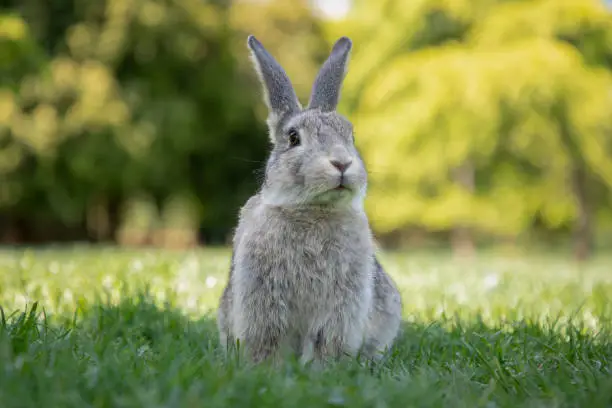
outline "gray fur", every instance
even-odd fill
[[[339,100],[341,86],[346,73],[350,52],[352,48],[352,41],[346,37],[342,37],[335,43],[330,55],[323,65],[314,83],[309,103],[309,108],[317,108],[324,112],[335,111]]]
[[[318,106],[299,111],[283,110],[285,97],[294,93],[288,80],[278,74],[282,69],[252,35],[248,43],[260,60],[258,67],[272,116],[282,111],[283,120],[270,125],[270,133],[275,143],[266,167],[265,181],[259,192],[248,200],[240,212],[238,226],[235,232],[229,279],[222,295],[218,312],[221,345],[228,347],[239,341],[252,361],[257,362],[270,358],[279,359],[282,348],[288,348],[304,362],[357,354],[360,350],[371,358],[376,358],[393,344],[399,330],[402,302],[395,284],[385,272],[375,256],[373,237],[363,206],[367,184],[366,169],[354,145],[351,122],[334,111],[339,85],[350,49],[350,40],[340,38],[318,76],[319,83],[336,85],[314,85],[311,100]],[[288,138],[289,129],[296,129],[302,142],[297,146],[291,146]],[[333,165],[333,161],[347,165],[343,172]],[[341,183],[346,188],[339,190],[335,188]]]
[[[290,81],[285,71],[254,36],[249,36],[247,42],[249,48],[251,52],[251,58],[259,78],[263,85],[264,95],[264,100],[269,109],[268,126],[274,128],[289,115],[301,111],[301,106]]]

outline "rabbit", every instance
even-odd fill
[[[285,349],[297,355],[302,363],[362,355],[377,361],[392,346],[400,330],[402,300],[396,285],[380,264],[375,254],[373,235],[364,209],[367,181],[365,165],[354,144],[352,123],[335,111],[353,43],[347,36],[338,39],[316,77],[307,108],[302,108],[291,83],[284,70],[255,37],[250,35],[247,41],[253,63],[263,87],[264,100],[268,108],[267,124],[272,147],[265,169],[265,178],[260,189],[240,210],[238,224],[234,232],[229,278],[221,296],[217,317],[220,341],[225,351],[238,343],[250,361],[257,363],[270,359],[277,361]]]

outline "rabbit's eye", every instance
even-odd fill
[[[291,147],[299,146],[300,142],[300,138],[298,132],[295,128],[291,128],[288,132],[289,143]]]

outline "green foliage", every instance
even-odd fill
[[[344,108],[355,121],[359,144],[372,171],[369,208],[378,232],[389,232],[409,225],[444,231],[462,225],[493,234],[515,236],[529,230],[536,222],[550,229],[564,228],[580,221],[583,212],[604,210],[597,223],[602,228],[609,227],[610,190],[612,186],[612,155],[610,115],[612,108],[612,77],[611,72],[612,20],[604,5],[595,0],[471,1],[466,0],[406,2],[389,0],[381,2],[359,2],[353,15],[345,22],[329,30],[334,34],[343,31],[356,38],[356,46],[344,96]],[[575,173],[585,173],[589,191],[581,198],[570,181]],[[586,202],[592,210],[583,210],[580,200]]]
[[[339,109],[354,121],[358,144],[370,171],[370,193],[366,202],[376,235],[393,238],[416,229],[469,240],[475,237],[512,239],[574,234],[584,256],[596,238],[612,231],[612,97],[612,17],[601,0],[356,0],[348,18],[336,23],[320,21],[306,0],[252,2],[247,0],[136,0],[72,1],[6,0],[0,18],[0,240],[115,239],[122,243],[194,245],[200,226],[206,242],[227,241],[238,210],[260,181],[267,148],[264,103],[244,44],[247,34],[256,34],[285,67],[301,99],[305,101],[318,68],[336,37],[350,35],[355,46]]]
[[[3,43],[0,63],[6,88],[0,95],[0,175],[4,183],[0,188],[0,211],[12,221],[19,220],[35,229],[53,222],[76,228],[86,228],[98,238],[107,239],[125,222],[121,209],[140,196],[149,196],[161,212],[153,223],[162,224],[169,222],[166,214],[177,200],[188,200],[190,229],[202,225],[210,237],[223,240],[235,218],[237,209],[256,188],[255,170],[262,167],[267,143],[264,119],[259,111],[260,99],[246,52],[244,26],[258,26],[252,22],[258,17],[241,12],[243,5],[232,6],[224,1],[178,0],[165,1],[151,0],[60,1],[47,4],[20,0],[12,5],[20,11],[1,13]],[[276,40],[280,55],[288,55],[287,45],[305,38],[313,45],[302,50],[298,74],[314,68],[312,49],[324,45],[308,8],[279,9],[276,18],[279,24],[309,16],[309,24],[292,29],[289,38]],[[106,222],[91,219],[91,212],[104,216]]]
[[[228,271],[229,253],[225,250],[192,251],[187,253],[107,250],[79,247],[72,250],[3,251],[0,255],[0,397],[3,407],[162,406],[280,406],[291,400],[293,406],[421,407],[448,406],[465,407],[488,406],[513,407],[586,406],[607,407],[612,395],[609,370],[612,359],[609,293],[612,288],[608,258],[594,259],[579,267],[561,258],[544,257],[516,258],[489,256],[477,262],[461,264],[443,254],[383,254],[382,261],[400,287],[405,304],[403,333],[390,356],[378,366],[366,366],[364,362],[342,362],[322,372],[301,368],[289,358],[280,368],[253,367],[222,354],[211,309],[215,308]]]

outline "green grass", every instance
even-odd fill
[[[557,257],[507,258],[492,255],[475,262],[457,262],[442,254],[383,254],[382,261],[401,288],[405,305],[403,333],[389,358],[375,368],[356,361],[340,363],[321,372],[300,368],[293,360],[276,369],[266,366],[250,367],[237,360],[226,361],[219,348],[213,310],[225,282],[229,259],[227,250],[211,250],[182,253],[76,248],[72,250],[0,251],[0,407],[176,407],[267,406],[426,407],[603,407],[612,405],[611,334],[612,258],[601,258],[580,267]]]

